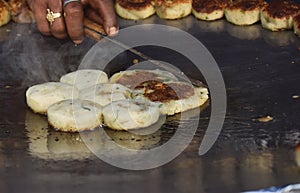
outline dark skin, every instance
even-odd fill
[[[84,15],[98,23],[103,25],[105,32],[110,36],[115,36],[118,32],[118,24],[116,14],[114,8],[114,4],[113,0],[82,0],[80,4],[80,2],[72,2],[68,3],[64,8],[62,0],[26,0],[34,13],[39,31],[45,35],[52,35],[57,38],[63,39],[69,36],[75,44],[81,44],[84,38],[83,21]],[[61,17],[55,19],[51,26],[46,17],[47,13],[47,9],[49,9],[55,13],[63,13]]]

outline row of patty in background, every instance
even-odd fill
[[[260,21],[263,27],[272,31],[277,31],[293,29],[294,27],[294,31],[298,36],[300,32],[299,28],[300,24],[300,4],[294,1],[290,1],[286,0],[282,1],[278,0],[267,2],[263,0],[154,0],[156,1],[148,0],[116,0],[116,10],[119,16],[126,19],[138,20],[147,18],[156,13],[160,18],[167,19],[177,19],[182,18],[192,13],[197,19],[208,21],[213,21],[225,17],[227,21],[236,25],[251,25]]]

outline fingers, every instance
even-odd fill
[[[34,0],[26,0],[28,7],[29,5],[30,10],[35,10],[33,9],[34,7]]]
[[[87,12],[88,17],[97,22],[103,24],[105,31],[108,35],[112,36],[117,34],[119,29],[118,26],[117,17],[114,9],[114,5],[113,0],[81,0],[82,4],[79,2],[74,1],[69,3],[63,8],[62,1],[60,0],[27,0],[30,4],[33,9],[35,16],[38,28],[41,33],[45,35],[52,35],[59,39],[66,38],[68,34],[75,44],[80,44],[83,40],[84,36],[83,23],[84,14],[83,9],[83,4],[87,4],[94,9]],[[47,9],[49,9],[53,14],[62,13],[64,12],[64,16],[56,17],[52,23],[47,20]]]
[[[88,18],[101,25],[103,25],[103,21],[99,14],[98,13],[98,12],[93,9],[89,7],[88,6],[85,10],[85,16]]]
[[[115,12],[113,0],[91,0],[90,3],[93,9],[97,10],[103,21],[103,25],[106,32],[109,36],[113,36],[117,34],[119,29],[118,26],[117,17]]]
[[[36,23],[37,21],[37,26],[40,32],[45,35],[52,35],[52,32],[51,34],[49,23],[46,18],[48,5],[46,0],[41,0],[39,1],[35,1],[34,3],[33,10],[35,15]]]
[[[57,38],[62,39],[67,37],[67,34],[64,19],[62,14],[61,17],[56,18],[54,22],[51,24],[50,25],[50,30],[53,36],[54,36]],[[50,10],[54,13],[61,13],[63,12],[62,8],[62,4],[61,0],[49,0],[48,2],[48,6]]]
[[[83,12],[83,7],[81,3],[79,2],[70,2],[64,7],[65,19],[66,26],[68,34],[75,44],[79,44],[82,43],[84,37],[83,22],[84,13]]]
[[[65,27],[63,15],[54,19],[54,20],[51,25],[47,19],[48,9],[54,13],[62,13],[62,4],[60,0],[36,0],[38,1],[34,1],[30,4],[34,4],[33,9],[35,15],[36,23],[37,21],[37,26],[40,32],[45,35],[52,35],[58,38],[62,39],[67,37],[67,35]]]

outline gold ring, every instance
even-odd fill
[[[60,17],[63,15],[60,13],[54,13],[49,9],[47,9],[47,13],[46,18],[49,22],[51,26],[52,24],[55,20],[55,19]]]

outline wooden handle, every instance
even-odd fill
[[[99,34],[106,34],[104,29],[102,25],[98,24],[95,22],[87,18],[84,18],[84,31],[86,36],[92,39],[99,41],[103,37]],[[98,32],[100,33],[97,33]]]

